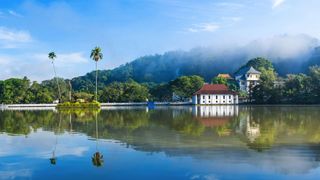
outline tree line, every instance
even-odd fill
[[[196,76],[183,76],[167,83],[162,84],[148,83],[138,83],[130,79],[125,82],[114,82],[102,88],[99,88],[97,93],[99,101],[104,102],[144,102],[148,100],[159,101],[171,101],[172,93],[175,92],[182,100],[189,97],[204,84],[203,78]],[[86,91],[74,91],[70,85],[69,80],[65,80],[61,78],[55,78],[39,83],[35,81],[31,82],[27,77],[21,78],[12,78],[0,81],[0,103],[8,104],[21,103],[50,103],[60,98],[62,102],[82,100],[89,102],[93,101],[95,96],[92,92]],[[60,86],[57,86],[57,81]]]
[[[87,85],[80,88],[74,88],[75,84],[70,80],[56,77],[50,80],[46,80],[40,83],[35,81],[31,82],[27,77],[21,78],[12,78],[0,81],[0,103],[8,104],[15,103],[51,103],[55,100],[59,99],[63,102],[70,101],[75,101],[80,99],[86,101],[93,101],[95,98],[95,93],[97,93],[97,97],[100,102],[143,102],[148,100],[153,101],[171,101],[174,93],[180,102],[189,99],[193,93],[202,87],[205,82],[204,78],[198,75],[184,76],[179,77],[171,81],[164,83],[147,82],[139,83],[130,78],[126,80],[116,81],[110,83],[106,85],[100,84],[95,80],[103,81],[104,74],[97,71],[92,73],[92,77],[93,81],[87,81]],[[285,77],[279,77],[272,64],[269,60],[262,58],[254,58],[238,69],[251,66],[260,71],[261,75],[260,84],[250,89],[249,93],[239,91],[237,83],[232,79],[225,79],[221,77],[213,77],[212,83],[226,84],[231,90],[238,91],[240,96],[249,99],[249,103],[270,104],[286,103],[307,104],[315,104],[320,103],[320,66],[311,66],[309,72],[305,74],[290,74]],[[102,53],[99,49],[97,54]],[[97,91],[95,92],[95,86],[97,87]],[[95,58],[95,54],[91,57]]]

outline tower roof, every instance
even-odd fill
[[[260,73],[262,72],[258,71],[251,66],[250,67],[249,69],[246,73],[258,74],[262,74]]]
[[[255,74],[261,74],[261,72],[256,70],[256,69],[251,66],[249,67],[245,67],[241,68],[238,72],[235,73],[235,76],[242,76],[248,73]]]

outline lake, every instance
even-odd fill
[[[178,107],[158,107],[151,109],[144,107],[112,107],[97,111],[73,111],[69,110],[58,112],[54,110],[46,110],[0,111],[0,179],[190,179],[194,180],[201,179],[320,179],[320,107],[304,106],[210,106],[182,106]]]

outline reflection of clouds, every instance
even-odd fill
[[[16,179],[18,178],[27,179],[25,178],[30,179],[32,175],[32,174],[31,170],[27,169],[23,169],[15,170],[7,169],[9,170],[0,170],[0,179],[4,180],[9,179]]]
[[[9,136],[5,134],[0,135],[1,146],[0,153],[0,157],[9,156],[19,154],[27,157],[48,158],[50,157],[54,148],[56,142],[56,138],[58,138],[58,143],[56,149],[56,156],[65,156],[69,155],[76,156],[83,156],[85,152],[89,151],[89,147],[85,145],[81,146],[78,142],[83,138],[81,135],[73,136],[67,135],[69,134],[64,134],[56,136],[52,132],[48,132],[40,130],[36,130],[38,132],[29,134],[27,138],[23,136]]]
[[[218,180],[217,176],[216,178],[215,175],[211,174],[204,175],[201,175],[195,174],[197,175],[193,175],[188,179],[193,180]]]
[[[257,157],[251,158],[249,162],[253,165],[257,165],[263,169],[273,172],[278,172],[286,174],[303,174],[307,173],[311,170],[319,167],[319,162],[315,160],[316,153],[309,149],[309,147],[301,147],[297,148],[288,146],[286,147],[279,147],[275,148],[271,151],[266,153],[259,153]]]
[[[315,158],[319,152],[314,152],[310,147],[302,145],[298,147],[286,146],[279,146],[275,147],[271,150],[262,152],[257,152],[252,150],[234,147],[226,148],[208,148],[188,150],[189,149],[162,149],[165,153],[171,157],[176,156],[189,156],[198,160],[201,160],[201,165],[200,169],[208,169],[209,171],[221,173],[220,170],[227,174],[231,173],[234,174],[247,174],[252,172],[276,174],[297,175],[305,175],[310,173],[315,170],[320,170],[319,166],[320,162],[315,160]],[[203,176],[199,176],[199,179],[204,179]]]

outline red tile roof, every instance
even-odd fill
[[[201,94],[236,94],[236,92],[230,91],[226,85],[222,84],[204,84],[202,88],[193,94],[196,94],[194,95]]]
[[[218,74],[217,77],[225,78],[228,79],[232,79],[232,77],[228,74]]]

